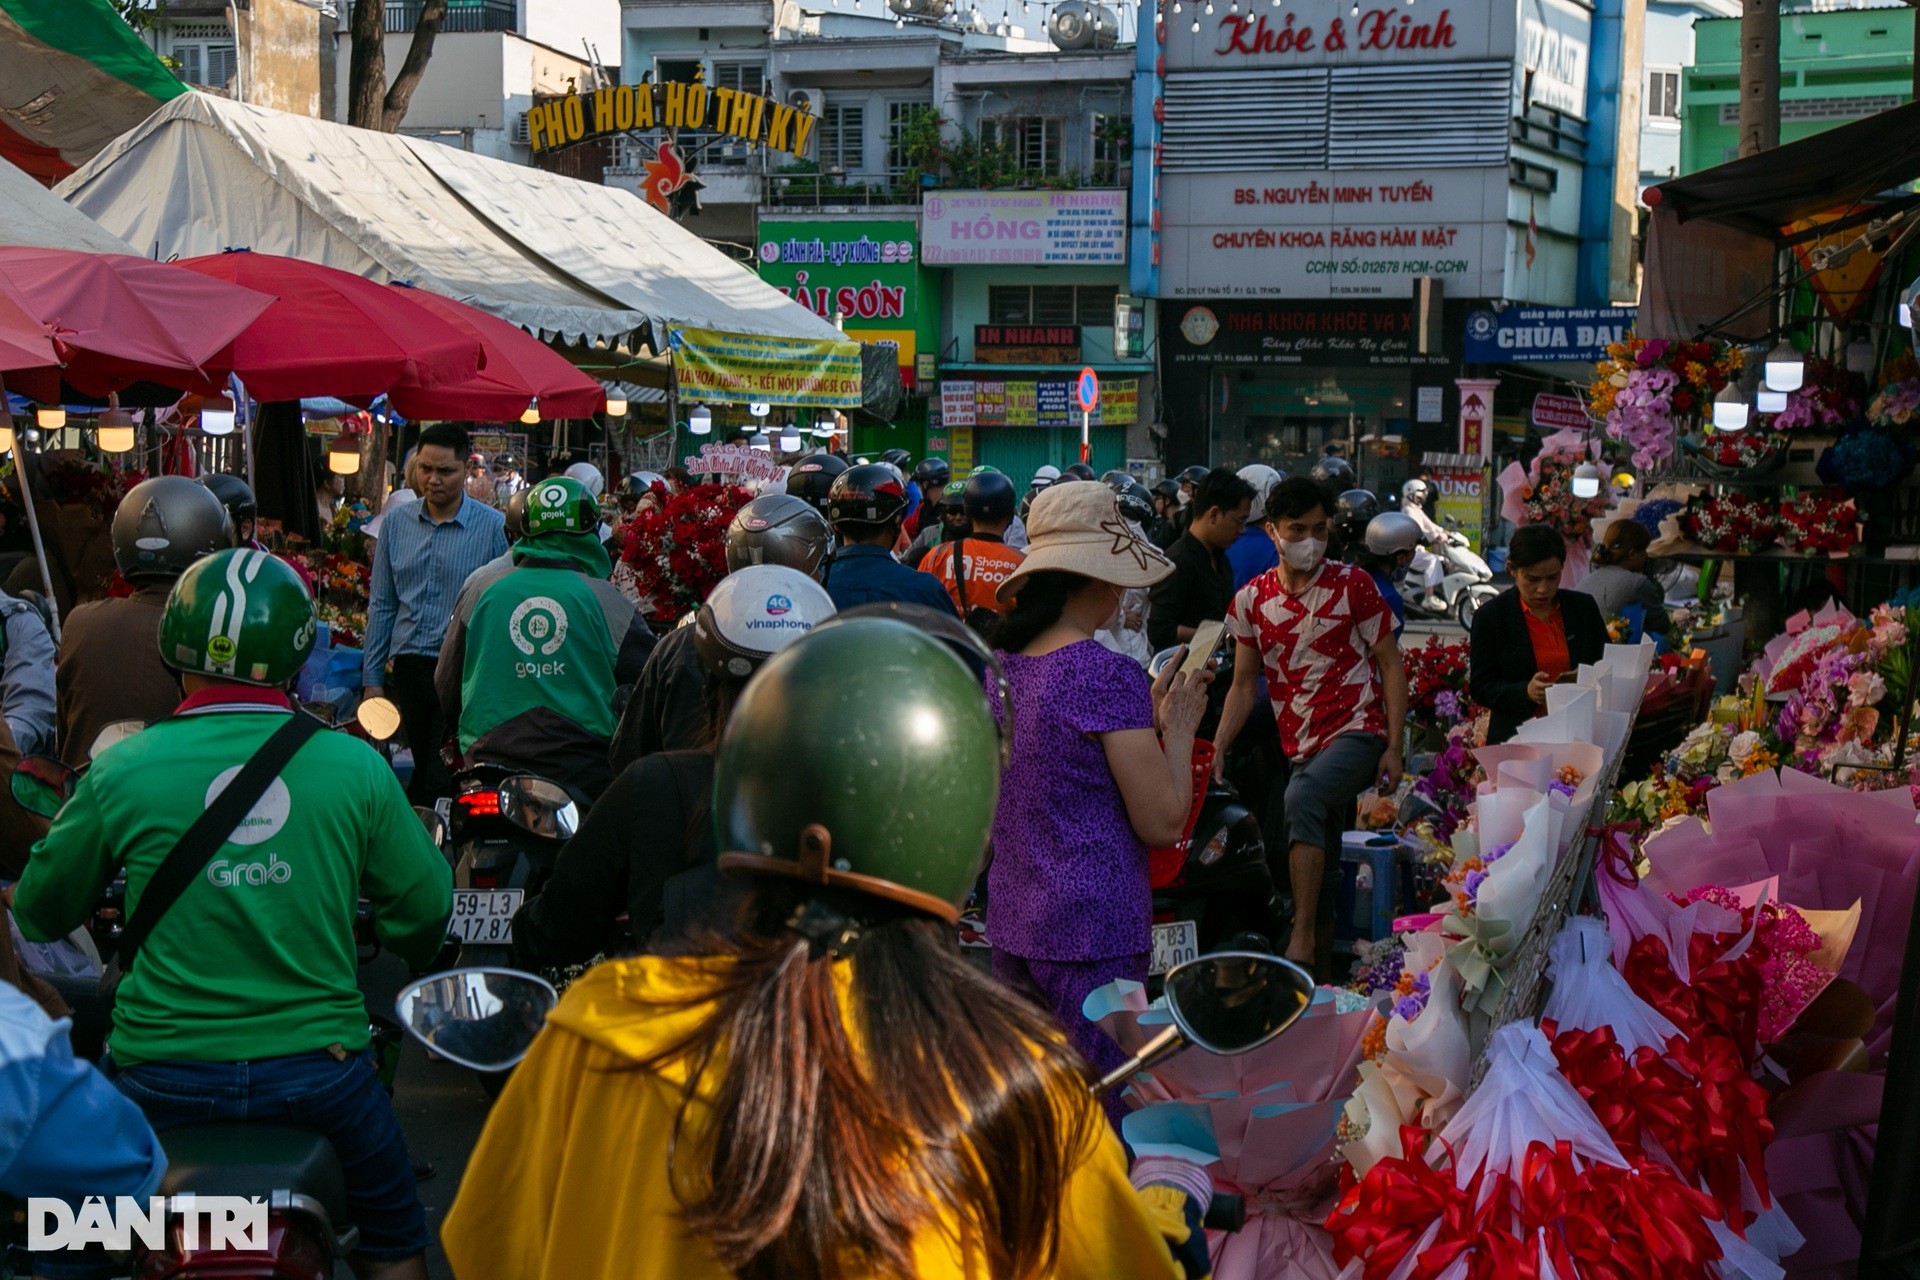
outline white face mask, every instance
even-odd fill
[[[1320,563],[1327,549],[1327,540],[1308,538],[1300,541],[1283,541],[1280,545],[1281,552],[1288,566],[1299,572],[1310,572]]]
[[[1190,490],[1183,488],[1178,491],[1177,500],[1178,506],[1183,508],[1188,506],[1191,500],[1192,495]]]

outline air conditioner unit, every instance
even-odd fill
[[[529,112],[521,111],[514,118],[511,130],[511,140],[514,144],[523,145],[530,145]]]
[[[815,116],[819,116],[823,113],[824,93],[821,89],[803,88],[795,88],[788,91],[786,98],[787,105]]]

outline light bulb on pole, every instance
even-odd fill
[[[836,433],[836,425],[833,419],[828,418],[816,420],[811,432],[816,438],[825,439],[831,438]]]
[[[1716,431],[1731,433],[1742,431],[1748,426],[1749,408],[1745,395],[1734,381],[1729,381],[1716,396],[1713,403],[1713,425]]]
[[[782,453],[789,453],[798,452],[802,447],[802,439],[797,424],[790,422],[783,427],[779,440],[779,448]]]

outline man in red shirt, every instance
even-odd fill
[[[1222,762],[1255,705],[1259,678],[1264,670],[1284,752],[1293,765],[1285,796],[1285,832],[1296,909],[1287,957],[1311,966],[1331,944],[1332,875],[1347,815],[1358,793],[1378,781],[1384,791],[1398,785],[1402,773],[1401,744],[1407,701],[1406,675],[1392,632],[1392,614],[1369,575],[1354,566],[1325,560],[1330,518],[1327,497],[1311,479],[1296,476],[1273,487],[1263,514],[1280,555],[1280,564],[1248,582],[1234,597],[1226,625],[1237,641],[1235,669],[1216,736],[1216,762]]]

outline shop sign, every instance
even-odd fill
[[[860,343],[804,340],[729,333],[705,329],[683,328],[670,331],[670,346],[681,399],[690,402],[763,403],[792,408],[857,408],[863,403]]]
[[[1547,433],[1563,430],[1588,431],[1592,425],[1586,402],[1579,397],[1549,393],[1538,393],[1532,404],[1532,421],[1534,426]]]
[[[974,355],[976,360],[985,363],[1055,364],[1073,363],[1081,358],[1081,329],[1077,326],[1022,326],[976,325],[974,331]]]
[[[1540,0],[1537,4],[1526,6],[1522,32],[1522,73],[1528,76],[1532,104],[1586,118],[1588,64],[1591,23],[1588,9],[1569,0]]]
[[[1116,295],[1113,325],[1114,354],[1117,359],[1141,358],[1145,351],[1146,309],[1144,299],[1126,294]]]
[[[991,264],[1062,265],[1124,264],[1127,250],[1126,191],[1102,191],[940,192],[929,194],[922,207],[921,242],[925,263],[936,266]]]
[[[697,454],[683,458],[682,463],[687,471],[696,475],[723,475],[763,481],[783,479],[788,468],[776,461],[771,453],[739,444],[708,443],[701,446]]]
[[[1441,278],[1450,297],[1500,294],[1507,234],[1505,205],[1509,176],[1504,167],[1422,170],[1403,169],[1204,173],[1168,173],[1163,177],[1162,290],[1167,297],[1407,298],[1418,277]]]
[[[1623,340],[1635,322],[1636,308],[1594,308],[1509,307],[1498,310],[1475,310],[1467,316],[1463,357],[1467,363],[1493,363],[1539,361],[1594,363],[1605,358],[1607,345]]]
[[[917,386],[924,276],[918,261],[917,229],[911,220],[835,221],[762,221],[757,254],[760,278],[800,305],[866,341],[895,343],[903,382],[910,390]]]
[[[1443,524],[1450,519],[1469,540],[1474,551],[1480,553],[1484,539],[1485,507],[1485,476],[1481,460],[1472,454],[1429,453],[1421,455],[1428,479],[1435,491],[1433,518]]]
[[[537,100],[528,113],[529,144],[534,154],[544,154],[615,134],[660,129],[706,129],[799,157],[804,155],[819,117],[783,101],[726,87],[710,87],[703,82],[668,82],[611,86],[583,93]]]
[[[517,433],[480,431],[471,433],[469,437],[470,451],[479,453],[490,461],[503,454],[518,459],[523,467],[529,457],[528,446],[529,436],[525,433]]]
[[[1165,22],[1165,64],[1170,71],[1413,63],[1510,57],[1515,49],[1513,6],[1485,0],[1446,0],[1414,7],[1383,0],[1291,0],[1278,10],[1267,5],[1219,6],[1217,12]]]
[[[1391,303],[1378,301],[1285,303],[1222,302],[1203,304],[1162,303],[1163,326],[1171,321],[1174,330],[1162,340],[1162,358],[1172,365],[1443,365],[1449,362],[1443,353],[1420,356],[1415,350],[1411,300]]]
[[[1074,377],[1017,381],[948,379],[941,382],[940,415],[943,426],[1076,427],[1081,424]],[[1126,425],[1138,420],[1138,382],[1135,378],[1100,381],[1098,402],[1091,414],[1091,425]]]

